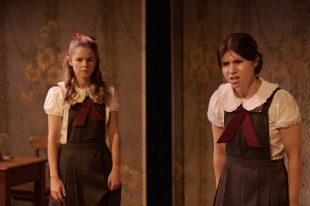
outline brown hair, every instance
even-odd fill
[[[66,89],[65,100],[66,102],[70,103],[74,102],[73,98],[72,98],[76,93],[75,86],[74,88],[75,81],[75,77],[74,72],[72,66],[70,66],[68,62],[69,58],[69,56],[73,54],[74,50],[78,47],[85,47],[90,48],[93,52],[95,56],[97,61],[93,72],[91,76],[91,82],[95,85],[94,92],[93,96],[94,94],[96,97],[96,102],[101,103],[106,103],[107,100],[109,95],[108,89],[106,84],[103,80],[102,75],[100,71],[99,64],[100,62],[98,48],[94,38],[89,36],[83,35],[79,33],[76,33],[70,42],[68,51],[68,55],[70,55],[65,58],[63,65],[64,71],[64,81]]]
[[[221,60],[223,56],[227,51],[231,50],[237,53],[244,58],[251,61],[255,60],[256,56],[260,57],[259,58],[258,64],[255,68],[255,74],[259,74],[262,68],[263,61],[262,58],[263,58],[262,54],[258,52],[258,47],[256,42],[253,37],[248,34],[244,33],[233,33],[224,39],[221,43],[218,49],[217,54],[217,58],[219,67],[222,67],[221,62]]]

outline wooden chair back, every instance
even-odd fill
[[[24,184],[15,186],[11,188],[11,194],[13,199],[24,201],[33,202],[34,204],[35,199],[34,182]],[[39,157],[43,152],[47,153],[47,136],[42,135],[44,136],[31,136],[28,140],[29,143],[33,150],[33,155]],[[48,185],[47,183],[46,192],[46,202],[48,203],[49,196],[50,194],[50,190]],[[46,170],[48,173],[48,163],[46,166]]]
[[[40,155],[40,151],[43,150],[47,150],[47,136],[31,136],[28,140],[30,145],[31,145],[33,149],[34,155],[35,156],[39,157]]]

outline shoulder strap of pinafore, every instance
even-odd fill
[[[273,98],[277,91],[281,89],[282,88],[277,87],[273,92],[271,95],[264,104],[262,111],[263,112],[268,112],[269,109],[272,102]]]

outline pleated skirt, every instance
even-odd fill
[[[50,206],[119,206],[121,197],[121,189],[112,192],[108,190],[107,183],[107,179],[110,172],[112,164],[110,151],[105,145],[94,143],[69,143],[61,146],[59,156],[59,174],[65,186],[67,195],[63,204],[56,203],[52,198],[50,201]]]
[[[214,201],[214,206],[289,206],[288,191],[288,182],[287,171],[283,159],[277,160],[244,160],[230,156],[227,156],[216,193]]]

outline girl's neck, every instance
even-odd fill
[[[91,80],[89,79],[90,80],[82,79],[77,79],[76,77],[75,81],[76,79],[76,85],[80,88],[82,89],[90,87],[92,84]]]
[[[262,81],[257,78],[255,78],[247,87],[243,88],[238,88],[234,89],[235,94],[238,98],[245,99],[249,99],[256,94],[261,85]]]

